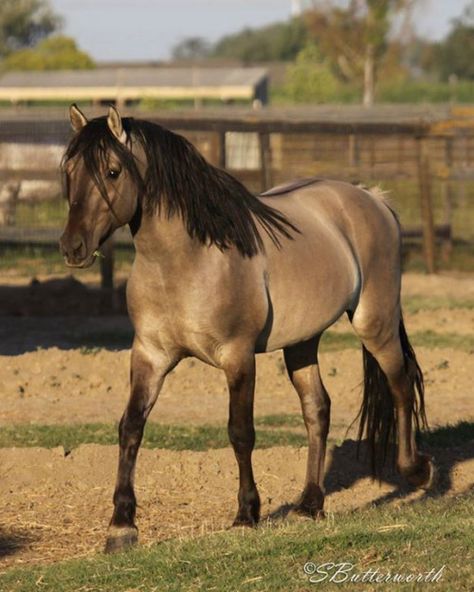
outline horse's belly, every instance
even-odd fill
[[[283,307],[273,311],[273,318],[272,327],[262,351],[272,351],[307,340],[321,333],[335,322],[348,309],[353,298],[351,293],[346,293],[345,298],[332,299],[328,294],[328,302],[324,303],[315,295],[312,307],[311,302],[303,303],[297,299],[293,307]]]
[[[269,319],[267,325],[267,334],[260,344],[260,351],[271,351],[306,340],[321,333],[338,319],[344,312],[352,307],[359,293],[360,283],[358,268],[351,253],[343,248],[331,249],[327,252],[325,257],[316,258],[310,244],[297,260],[298,264],[291,264],[292,257],[281,257],[280,261],[273,264],[273,272],[269,276]]]

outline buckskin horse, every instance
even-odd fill
[[[397,444],[396,462],[399,472],[414,486],[429,488],[435,475],[432,458],[417,451],[414,432],[425,423],[423,376],[407,337],[401,313],[400,227],[394,213],[378,193],[335,180],[310,179],[275,188],[256,197],[228,173],[209,164],[186,139],[154,123],[122,117],[113,106],[106,115],[89,121],[76,105],[70,106],[70,119],[75,133],[68,146],[62,164],[69,209],[67,224],[59,244],[67,266],[81,268],[90,267],[101,244],[119,227],[129,224],[136,252],[127,288],[128,310],[135,332],[131,356],[131,395],[119,426],[119,463],[106,551],[114,551],[136,543],[134,470],[145,422],[155,403],[166,375],[185,357],[193,356],[225,372],[230,395],[228,431],[239,469],[238,511],[233,525],[257,525],[261,506],[250,460],[255,440],[253,413],[256,354],[282,349],[288,373],[300,401],[309,441],[306,482],[295,510],[313,517],[323,515],[325,450],[330,418],[330,399],[321,379],[317,353],[321,334],[346,312],[363,347],[364,383],[358,438],[367,438],[376,475],[392,442]]]

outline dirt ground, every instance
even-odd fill
[[[0,570],[19,564],[44,562],[90,554],[101,550],[110,514],[117,451],[115,446],[82,445],[65,457],[63,449],[18,448],[0,449],[0,496],[2,509],[0,521]],[[57,424],[118,421],[128,397],[129,351],[74,347],[78,318],[37,318],[0,316],[0,426],[22,423]],[[137,471],[138,521],[142,544],[228,528],[236,508],[237,472],[231,449],[202,452],[159,450],[141,450]],[[330,436],[341,445],[332,446],[327,463],[327,508],[330,520],[338,520],[340,512],[376,502],[405,503],[423,494],[406,491],[392,474],[380,484],[369,481],[366,464],[355,462],[353,440],[341,442],[360,405],[361,352],[351,349],[321,354],[321,365],[324,381],[332,399],[332,426]],[[220,372],[192,359],[183,361],[169,376],[150,420],[173,424],[226,423],[228,400],[224,379]],[[427,413],[433,427],[474,419],[472,377],[474,352],[446,349],[417,348],[418,358],[425,372]],[[307,450],[278,447],[255,452],[255,472],[263,503],[262,514],[269,517],[296,498],[303,484]],[[280,352],[257,357],[256,416],[299,412],[299,402],[286,376]],[[474,301],[474,276],[459,275],[430,277],[412,274],[404,277],[405,295]],[[474,487],[474,443],[458,449],[433,451],[443,476],[441,493],[452,495]],[[429,331],[467,335],[474,330],[474,309],[445,308],[405,315],[408,332]],[[126,334],[129,328],[125,317],[83,318],[81,330],[108,333],[119,330]],[[335,330],[348,331],[349,327],[341,322]]]

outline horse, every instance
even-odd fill
[[[146,421],[156,401],[166,376],[184,358],[192,356],[225,372],[229,393],[228,433],[239,471],[238,508],[233,526],[256,526],[260,516],[260,501],[251,463],[255,434],[253,414],[256,354],[282,349],[289,377],[300,399],[308,440],[307,472],[302,493],[294,510],[312,518],[324,517],[324,461],[330,417],[330,398],[321,379],[317,350],[322,333],[345,313],[362,343],[364,375],[363,395],[359,418],[359,439],[367,438],[374,475],[379,474],[389,451],[396,445],[396,467],[412,487],[430,488],[436,473],[432,457],[417,450],[416,431],[426,426],[423,375],[407,336],[401,312],[400,225],[383,194],[341,181],[312,178],[280,186],[256,197],[227,172],[209,164],[189,141],[155,123],[124,117],[111,105],[107,114],[89,121],[75,104],[70,106],[70,121],[74,131],[61,165],[70,212],[59,245],[67,267],[86,268],[92,264],[102,243],[118,228],[129,224],[136,253],[127,286],[127,307],[135,331],[131,354],[130,397],[119,425],[119,464],[105,551],[117,551],[136,543],[134,468]]]

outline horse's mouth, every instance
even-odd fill
[[[95,251],[91,254],[82,259],[70,258],[64,256],[65,265],[69,268],[84,269],[92,266],[95,261],[95,254],[94,256]]]
[[[92,255],[85,258],[80,261],[71,261],[65,258],[64,257],[64,262],[66,265],[66,267],[69,267],[77,269],[84,269],[91,266],[94,262],[96,258]]]

